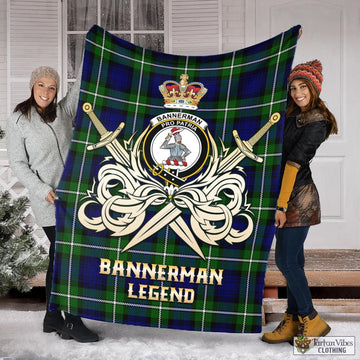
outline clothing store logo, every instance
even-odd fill
[[[84,103],[83,109],[101,136],[99,142],[88,146],[89,151],[105,146],[115,161],[103,163],[88,195],[84,197],[78,211],[78,218],[81,224],[88,229],[98,232],[106,229],[110,230],[112,236],[123,236],[131,234],[131,239],[121,251],[127,251],[167,226],[181,238],[199,256],[205,259],[200,243],[218,246],[220,241],[225,241],[232,245],[247,240],[253,232],[253,215],[247,202],[246,177],[243,169],[237,166],[246,157],[261,163],[264,160],[253,152],[253,147],[280,118],[280,113],[273,114],[263,127],[248,140],[244,142],[234,128],[233,135],[237,147],[231,150],[219,139],[217,143],[212,136],[206,121],[195,115],[183,111],[187,109],[196,110],[200,101],[207,91],[203,84],[198,82],[188,83],[188,74],[182,74],[179,82],[169,80],[160,85],[159,89],[164,98],[164,106],[169,109],[177,109],[182,110],[160,114],[151,119],[148,127],[140,135],[134,134],[127,140],[120,143],[116,138],[125,125],[121,123],[115,131],[108,131],[96,116],[90,103]],[[150,206],[160,209],[154,214],[147,216]],[[235,217],[237,226],[233,226]]]
[[[301,335],[302,336],[297,337],[294,342],[296,346],[297,351],[303,354],[305,354],[310,348],[311,340]]]
[[[315,354],[328,356],[331,355],[355,355],[355,337],[351,336],[339,336],[333,337],[329,336],[323,337],[306,337],[302,335],[294,338],[294,355],[298,355],[305,354],[309,355]]]

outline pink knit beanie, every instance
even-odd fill
[[[289,86],[294,79],[305,79],[309,81],[314,87],[318,94],[320,94],[322,86],[323,77],[322,72],[322,63],[318,60],[313,60],[308,62],[300,64],[293,68],[289,76],[288,81]]]

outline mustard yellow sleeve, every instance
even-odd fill
[[[286,163],[282,180],[279,197],[278,196],[277,206],[280,207],[287,208],[288,206],[288,202],[295,183],[295,181],[300,165],[296,163],[290,161]]]

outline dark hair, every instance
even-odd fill
[[[326,139],[332,134],[338,134],[338,129],[336,120],[334,116],[327,107],[323,101],[319,96],[313,85],[306,79],[300,79],[308,86],[311,96],[309,103],[302,112],[305,113],[317,107],[323,115],[327,120],[328,124],[327,129]],[[289,93],[286,111],[286,116],[288,116],[295,111],[300,109],[295,103],[291,96],[290,97],[290,90]]]
[[[53,122],[54,121],[56,117],[57,99],[57,93],[55,96],[53,100],[44,110],[45,111],[40,111],[40,109],[36,102],[34,97],[33,90],[31,92],[31,96],[26,100],[20,103],[15,107],[14,112],[20,111],[29,121],[31,117],[31,108],[34,106],[36,110],[45,123]]]

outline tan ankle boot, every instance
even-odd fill
[[[277,343],[286,342],[292,341],[294,336],[297,336],[299,333],[299,323],[298,319],[294,319],[294,315],[285,313],[284,318],[276,328],[273,332],[267,332],[263,334],[262,339],[265,342],[273,344]]]
[[[303,317],[303,318],[299,316],[300,325],[301,333],[304,337],[321,337],[327,335],[330,331],[331,329],[329,325],[317,314],[311,320],[311,315],[309,316]]]

